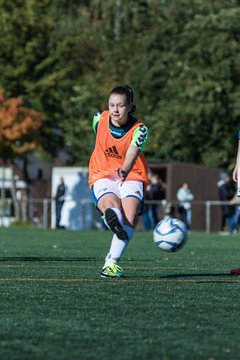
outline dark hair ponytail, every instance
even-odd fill
[[[132,107],[132,108],[130,112],[132,113],[136,111],[136,107],[134,103],[133,104],[134,98],[134,94],[133,90],[130,86],[126,85],[122,85],[117,87],[116,87],[111,90],[109,94],[109,98],[111,94],[124,95],[125,95],[127,100],[127,104],[130,105],[131,103]]]

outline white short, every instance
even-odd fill
[[[133,197],[138,198],[142,203],[144,196],[144,189],[143,182],[139,181],[130,180],[126,179],[123,183],[118,177],[112,177],[104,178],[96,181],[93,185],[91,189],[93,199],[96,206],[101,197],[109,193],[112,193],[116,195],[121,199],[128,197]]]

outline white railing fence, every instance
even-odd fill
[[[43,198],[45,199],[35,199],[19,201],[18,204],[20,212],[20,219],[16,219],[14,215],[14,209],[12,199],[5,199],[3,204],[0,200],[0,226],[7,227],[17,222],[21,224],[27,223],[30,225],[45,229],[50,228],[54,228],[55,214],[55,199]],[[201,218],[202,218],[199,230],[208,233],[212,232],[214,227],[213,223],[217,220],[220,225],[221,209],[222,205],[231,205],[231,202],[226,202],[209,200],[207,201],[194,201],[192,205],[193,220],[193,224],[198,222],[193,218],[198,215],[200,207],[201,209]],[[88,229],[99,228],[100,213],[95,209],[91,199],[82,199],[74,202],[78,215],[78,220],[79,228],[84,229]],[[162,217],[167,208],[172,205],[175,210],[175,216],[178,217],[177,209],[178,205],[176,201],[170,204],[165,201],[146,201],[147,205],[155,204],[159,204],[159,217]],[[214,213],[217,208],[218,212],[216,217]],[[65,202],[70,202],[74,200],[67,200]]]

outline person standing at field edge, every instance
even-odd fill
[[[103,215],[103,219],[106,225],[113,233],[112,241],[101,272],[101,276],[105,278],[120,278],[124,276],[123,270],[118,264],[133,235],[138,216],[143,205],[144,193],[147,183],[147,163],[144,155],[142,152],[148,137],[148,130],[146,126],[133,115],[135,110],[133,89],[126,85],[113,88],[110,92],[108,99],[108,110],[95,114],[93,121],[93,128],[96,135],[96,144],[89,163],[89,183],[94,203],[97,208]]]
[[[240,131],[239,129],[238,136],[238,147],[236,161],[235,166],[233,172],[233,180],[238,183],[238,185],[237,196],[240,197]],[[240,268],[236,268],[231,270],[230,273],[234,275],[240,275]]]
[[[178,190],[176,195],[179,202],[179,210],[180,220],[184,222],[188,230],[190,230],[191,226],[192,212],[192,201],[194,200],[194,196],[187,181],[184,181],[181,185],[181,186]]]
[[[64,229],[64,226],[60,225],[61,220],[61,216],[62,210],[65,200],[67,189],[66,184],[65,186],[64,178],[62,177],[60,177],[59,184],[57,187],[56,196],[55,195],[55,200],[56,224],[56,228],[63,229]]]

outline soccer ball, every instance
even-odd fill
[[[168,252],[175,252],[181,249],[186,243],[188,239],[186,225],[181,221],[177,219],[173,218],[167,218],[160,221],[156,226],[153,232],[153,239],[155,243],[159,249]]]

